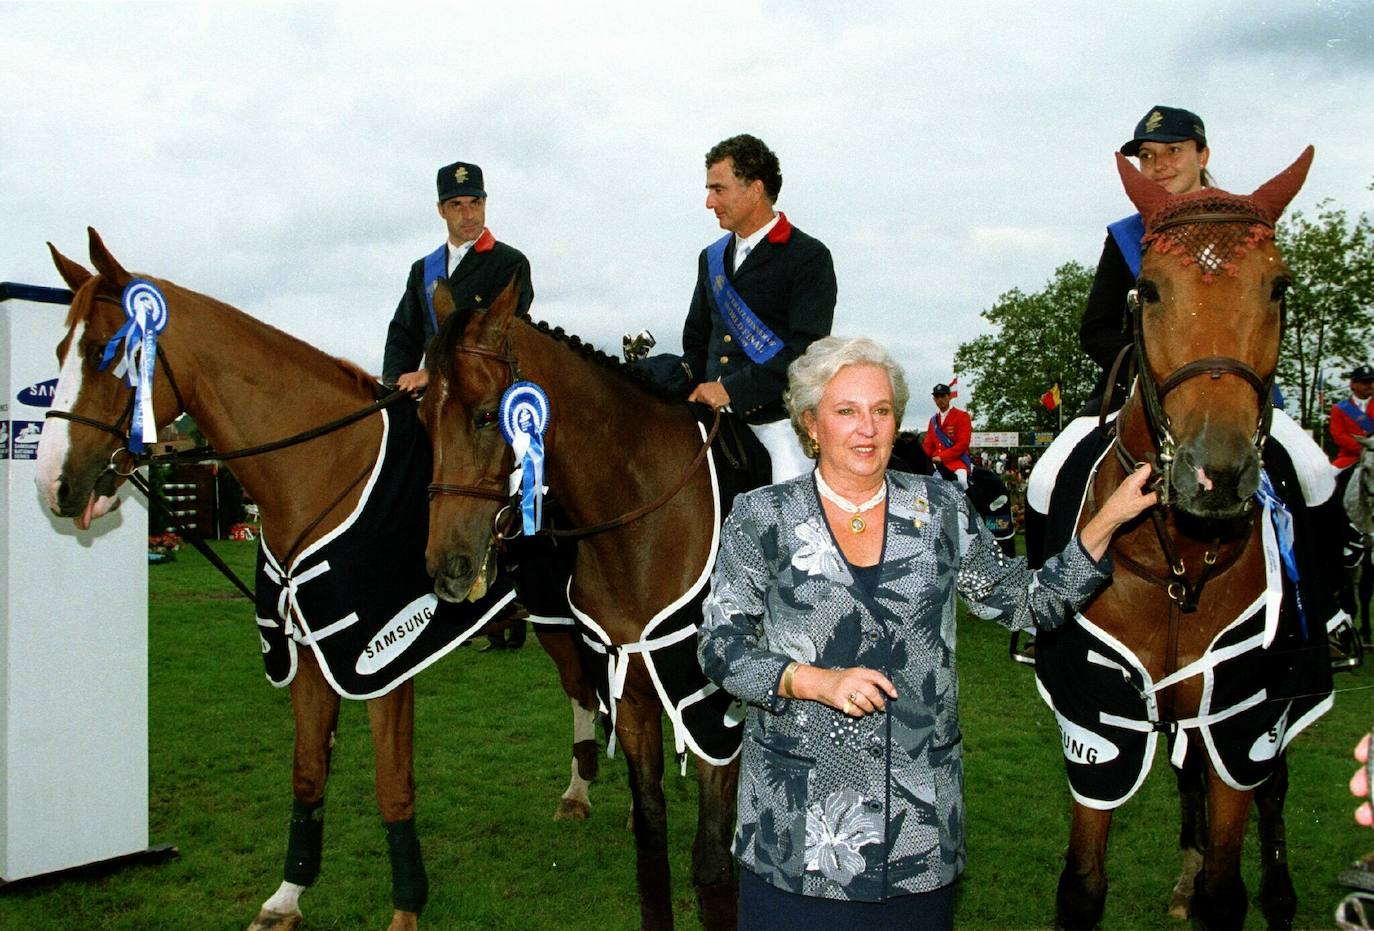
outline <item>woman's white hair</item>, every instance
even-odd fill
[[[828,335],[812,343],[805,353],[793,361],[788,368],[789,386],[783,397],[794,430],[799,438],[803,450],[810,458],[817,458],[818,451],[803,420],[806,411],[817,412],[825,387],[845,365],[872,365],[884,369],[892,387],[896,422],[900,426],[910,396],[903,370],[878,343],[865,337],[849,338]]]

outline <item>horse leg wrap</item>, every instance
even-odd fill
[[[392,871],[393,905],[397,910],[420,913],[427,900],[428,892],[428,882],[413,818],[402,821],[384,823]]]
[[[321,867],[323,823],[323,799],[313,803],[306,803],[293,799],[284,874],[284,880],[303,886],[311,885],[317,878]]]
[[[590,782],[596,779],[599,769],[599,750],[595,739],[576,741],[573,746],[573,756],[576,762],[578,775],[585,781]]]

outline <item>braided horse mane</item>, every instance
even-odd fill
[[[519,313],[515,318],[556,342],[565,345],[601,369],[665,401],[683,402],[682,396],[667,389],[638,369],[603,351],[576,335],[567,333],[562,326],[552,326],[546,322],[534,320],[528,313]],[[426,364],[437,374],[450,379],[455,376],[456,351],[463,333],[477,308],[470,307],[455,311],[446,318],[429,342],[426,352]]]

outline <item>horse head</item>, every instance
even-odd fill
[[[134,460],[127,447],[135,391],[113,373],[114,365],[102,366],[107,347],[126,321],[121,295],[134,277],[113,258],[94,229],[89,229],[90,258],[98,274],[93,274],[48,243],[57,269],[74,293],[67,321],[68,331],[57,348],[60,371],[51,411],[38,445],[36,482],[43,500],[56,515],[71,517],[82,530],[117,506],[116,490],[133,468]],[[177,413],[175,399],[171,391],[159,383],[154,393],[155,420],[159,425],[170,421]]]
[[[1145,225],[1144,252],[1132,304],[1140,393],[1166,498],[1183,511],[1202,518],[1227,519],[1246,513],[1260,484],[1260,452],[1269,431],[1272,391],[1283,321],[1283,297],[1291,279],[1273,240],[1273,225],[1302,184],[1314,153],[1309,146],[1294,164],[1247,197],[1210,188],[1175,196],[1137,171],[1123,156],[1117,155],[1118,169],[1128,195],[1140,210]]]
[[[440,280],[433,297],[438,327],[427,353],[429,383],[418,412],[433,445],[433,483],[430,487],[430,515],[426,562],[439,597],[451,601],[481,598],[495,575],[496,520],[509,498],[508,479],[514,459],[499,427],[499,409],[504,392],[518,378],[518,364],[512,349],[510,331],[520,293],[514,281],[485,309],[456,310],[446,282]]]

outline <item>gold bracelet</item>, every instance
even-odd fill
[[[784,670],[781,677],[780,688],[780,696],[786,698],[794,698],[793,687],[793,681],[794,675],[800,663],[796,661],[792,661]]]

